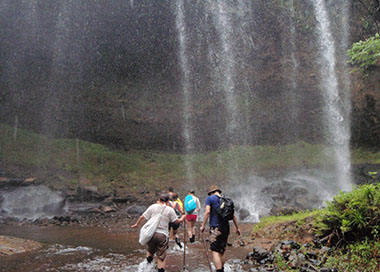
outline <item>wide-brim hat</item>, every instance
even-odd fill
[[[217,185],[213,185],[211,186],[210,187],[208,193],[208,195],[210,195],[216,191],[220,191],[218,192],[221,193],[221,191]]]

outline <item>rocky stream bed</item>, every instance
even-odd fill
[[[55,192],[32,178],[22,179],[0,178],[0,271],[14,272],[19,271],[155,271],[144,263],[144,248],[138,244],[138,232],[129,227],[151,202],[137,195],[115,196],[102,195],[96,187],[92,186],[79,187],[75,192]],[[238,238],[234,233],[230,237],[227,258],[226,271],[284,271],[274,264],[280,255],[290,270],[307,272],[311,271],[326,272],[333,272],[338,270],[325,267],[325,262],[332,249],[323,245],[322,241],[314,237],[310,222],[301,228],[292,222],[271,225],[256,233],[252,233],[253,223],[246,220],[241,225],[243,236]],[[186,253],[186,271],[210,271],[202,238],[198,235],[196,244],[187,244]],[[293,212],[303,207],[288,206],[291,198],[298,199],[293,204],[308,204],[299,202],[297,194],[305,194],[304,190],[291,188],[285,196],[282,189],[290,180],[284,180],[270,193],[279,200],[277,204],[278,210],[271,213],[288,211]],[[167,262],[167,271],[182,271],[184,251],[171,242]],[[239,220],[249,219],[249,213],[243,209],[239,209]],[[363,176],[364,182],[377,181],[379,176]],[[366,173],[370,166],[364,166],[362,172]],[[183,229],[180,229],[180,237],[183,242]],[[270,187],[263,187],[263,193]],[[160,192],[153,192],[153,196]]]

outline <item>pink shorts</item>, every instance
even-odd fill
[[[197,215],[195,214],[190,214],[186,215],[186,220],[189,221],[196,221],[197,217]]]

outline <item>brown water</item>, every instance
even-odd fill
[[[120,231],[113,229],[94,227],[66,226],[56,227],[20,226],[0,225],[0,235],[12,236],[39,241],[45,245],[42,249],[26,253],[0,257],[0,271],[8,272],[25,271],[147,271],[157,271],[147,269],[143,263],[145,254],[144,247],[138,244],[138,231],[126,228]],[[193,244],[188,243],[185,258],[187,271],[209,271],[208,264],[203,245],[199,240]],[[250,270],[235,259],[243,260],[249,251],[249,246],[240,246],[236,235],[232,234],[229,240],[232,244],[228,249],[227,253],[228,267],[230,271],[247,271]],[[183,260],[184,252],[171,242],[167,256],[167,271],[183,271]],[[248,241],[251,224],[245,224],[241,226],[246,241]]]

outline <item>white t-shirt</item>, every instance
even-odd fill
[[[178,219],[177,218],[176,214],[173,208],[165,205],[156,203],[156,204],[151,205],[143,214],[144,218],[148,221],[154,215],[162,213],[162,216],[160,221],[156,230],[157,233],[161,233],[167,236],[169,235],[169,231],[168,230],[169,226],[169,222],[174,222]]]
[[[201,208],[201,205],[199,200],[196,196],[192,195],[191,195],[193,198],[196,204],[196,209],[191,213],[190,214],[192,214],[197,215]],[[186,214],[189,214],[189,213],[186,212]]]

